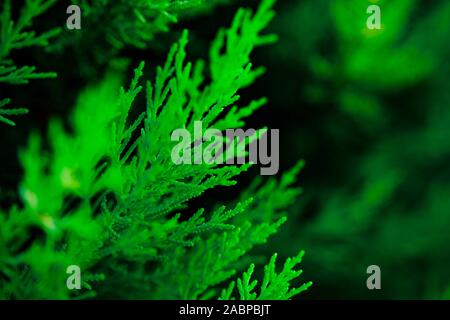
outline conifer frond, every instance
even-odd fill
[[[147,46],[157,33],[162,32],[166,32],[170,29],[170,25],[177,22],[179,17],[193,13],[206,10],[220,3],[229,2],[226,0],[164,0],[159,1],[143,0],[80,0],[75,2],[83,9],[83,18],[88,26],[93,23],[104,20],[107,25],[103,30],[106,34],[102,35],[115,47],[122,47],[125,45],[129,45],[142,48]]]
[[[255,292],[258,282],[257,280],[252,280],[252,276],[255,269],[255,265],[251,264],[247,272],[244,272],[241,278],[237,280],[237,290],[239,294],[240,300],[288,300],[306,290],[312,285],[312,282],[305,283],[296,288],[293,288],[291,282],[292,281],[300,277],[302,270],[296,270],[294,269],[302,260],[304,253],[302,250],[298,255],[292,258],[288,258],[285,262],[283,268],[280,273],[277,274],[276,269],[276,262],[277,254],[274,254],[270,260],[269,264],[264,267],[264,277],[259,292]],[[228,288],[223,290],[220,299],[223,300],[232,300],[233,298],[232,294],[235,287],[235,282],[231,282]]]
[[[19,16],[15,21],[12,15],[12,11],[11,0],[5,0],[0,8],[0,83],[16,85],[26,84],[33,79],[39,79],[52,78],[56,77],[56,73],[52,72],[37,72],[35,66],[17,66],[11,58],[11,54],[13,51],[29,47],[39,46],[43,47],[49,45],[49,40],[55,37],[61,30],[56,28],[40,34],[36,34],[32,29],[33,20],[45,12],[56,3],[56,0],[27,0],[21,10]],[[12,115],[25,114],[27,109],[11,109],[0,111],[0,121],[14,126],[14,122],[1,116],[1,114]],[[9,99],[4,99],[3,103],[9,103]]]
[[[300,167],[296,167],[279,181],[257,182],[248,194],[234,203],[190,212],[187,208],[188,201],[215,187],[226,187],[236,183],[234,179],[250,165],[175,164],[170,156],[174,145],[170,133],[179,128],[185,128],[194,134],[194,121],[203,121],[204,128],[233,128],[262,104],[261,99],[240,111],[237,106],[239,90],[251,84],[262,72],[251,67],[250,55],[254,47],[272,42],[275,38],[261,33],[273,17],[272,0],[264,0],[255,14],[245,8],[239,11],[230,29],[221,31],[211,47],[208,77],[203,75],[205,61],[187,62],[188,32],[184,32],[180,40],[170,49],[166,63],[157,69],[155,81],[146,83],[146,105],[142,113],[137,112],[143,93],[144,62],[139,65],[128,88],[120,88],[121,76],[115,72],[108,73],[103,81],[86,89],[79,97],[71,121],[72,132],[68,133],[59,120],[50,122],[48,144],[37,134],[31,136],[28,148],[19,153],[25,176],[19,189],[24,208],[12,208],[6,216],[1,215],[0,234],[0,254],[5,277],[0,277],[0,297],[17,298],[68,298],[74,296],[65,286],[65,269],[68,264],[78,265],[86,276],[79,297],[104,296],[164,299],[179,298],[193,299],[216,296],[217,287],[242,268],[244,255],[257,245],[264,243],[287,220],[283,212],[299,191],[291,186]],[[45,241],[28,241],[25,232],[31,228],[37,229]],[[280,203],[263,205],[264,201],[276,201]],[[275,276],[271,281],[280,287]],[[259,203],[252,203],[255,196]]]
[[[11,120],[4,116],[16,115],[19,115],[28,113],[28,110],[23,108],[6,108],[9,103],[10,103],[10,99],[2,99],[4,100],[0,100],[0,121],[12,126],[15,126],[15,123]]]

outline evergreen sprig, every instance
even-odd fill
[[[187,202],[213,188],[230,186],[236,183],[234,178],[250,166],[202,164],[198,165],[177,165],[172,162],[171,154],[174,144],[169,137],[175,129],[185,128],[193,132],[193,122],[202,120],[205,131],[209,126],[219,129],[232,128],[244,121],[264,100],[258,100],[246,107],[237,108],[238,91],[249,85],[262,73],[262,69],[253,69],[249,58],[254,48],[275,41],[275,36],[261,34],[274,15],[273,0],[263,0],[255,15],[248,9],[239,10],[230,28],[220,31],[210,50],[209,76],[204,76],[205,61],[187,62],[188,32],[184,32],[179,42],[170,49],[166,63],[157,69],[155,81],[146,83],[145,111],[138,113],[143,88],[144,62],[139,65],[129,87],[119,89],[122,77],[112,70],[102,82],[85,90],[80,96],[71,120],[72,132],[68,133],[59,120],[51,121],[49,129],[49,149],[44,149],[41,137],[35,134],[30,139],[29,146],[19,154],[25,175],[20,187],[23,208],[15,206],[7,213],[0,215],[0,298],[60,298],[113,297],[167,299],[217,298],[220,285],[231,277],[247,263],[249,252],[254,246],[265,243],[287,219],[283,211],[300,192],[291,186],[302,164],[297,165],[278,182],[271,180],[264,183],[257,181],[250,188],[247,196],[229,205],[189,212]],[[65,269],[74,263],[83,271],[83,290],[75,293],[67,289]],[[289,264],[282,276],[271,276],[265,290],[282,286],[297,274],[289,271],[293,265]],[[295,294],[296,290],[283,293],[286,297]]]
[[[12,126],[16,126],[14,125],[16,124],[5,116],[15,115],[19,115],[28,113],[28,110],[24,108],[12,108],[8,109],[6,108],[9,103],[10,103],[10,99],[2,99],[4,100],[0,100],[0,122],[3,122]]]
[[[20,49],[37,46],[47,46],[50,39],[54,38],[61,30],[56,28],[40,34],[30,30],[34,19],[46,12],[49,8],[55,4],[56,0],[27,0],[24,5],[16,22],[12,16],[12,11],[11,0],[5,0],[1,8],[0,19],[0,82],[15,85],[27,84],[31,79],[43,79],[56,77],[56,73],[52,72],[37,72],[35,66],[17,66],[10,56],[13,51]],[[2,109],[0,112],[0,121],[14,126],[14,122],[1,115],[15,115],[27,113],[26,109]],[[11,101],[8,99],[4,99],[0,103],[2,108]]]
[[[83,10],[83,19],[89,23],[101,21],[105,20],[107,27],[103,36],[115,47],[121,48],[126,45],[129,45],[142,48],[146,47],[158,32],[167,32],[170,28],[171,24],[178,22],[179,16],[184,16],[193,13],[206,10],[220,3],[227,2],[227,0],[161,0],[157,1],[145,0],[79,0],[77,2]]]
[[[258,280],[252,280],[252,276],[255,269],[255,265],[251,264],[247,272],[244,272],[241,278],[237,280],[237,289],[239,294],[240,300],[288,300],[306,290],[312,285],[312,282],[303,283],[299,288],[291,288],[291,281],[298,278],[302,274],[302,270],[296,270],[294,269],[302,260],[305,251],[301,251],[298,255],[292,258],[288,258],[285,262],[283,268],[279,274],[276,273],[276,262],[277,254],[274,254],[271,258],[269,264],[264,267],[264,278],[259,293],[255,292],[255,289],[258,283]],[[225,300],[233,299],[232,296],[233,291],[236,285],[235,282],[231,282],[228,288],[222,291],[220,299]]]

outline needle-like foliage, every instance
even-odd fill
[[[15,85],[20,85],[27,84],[29,80],[36,79],[55,78],[56,74],[52,72],[37,72],[35,66],[17,66],[11,58],[11,53],[16,50],[36,46],[47,46],[50,40],[58,34],[60,30],[56,28],[38,35],[33,31],[30,28],[34,19],[47,11],[57,0],[27,0],[24,5],[17,20],[13,20],[12,11],[11,0],[5,0],[0,8],[0,83],[5,83]],[[5,109],[6,105],[10,103],[10,99],[0,97],[0,121],[14,126],[14,122],[4,116],[23,114],[28,111],[25,109]]]
[[[259,292],[254,292],[259,281],[251,279],[255,268],[255,264],[251,264],[247,272],[243,273],[242,278],[237,280],[237,289],[239,294],[240,300],[288,300],[294,296],[308,289],[313,284],[310,282],[306,283],[297,288],[291,288],[290,282],[298,277],[302,274],[302,270],[293,270],[302,260],[304,253],[302,250],[296,257],[287,259],[280,273],[277,275],[276,268],[276,260],[277,256],[275,253],[270,260],[269,264],[264,267],[264,278]],[[223,290],[220,299],[227,300],[232,299],[232,294],[235,287],[235,282],[231,282],[230,286],[225,290]]]
[[[158,46],[155,38],[158,34],[167,32],[178,22],[203,13],[211,11],[216,5],[229,3],[229,0],[100,0],[78,0],[73,3],[79,5],[82,14],[81,23],[81,30],[74,30],[64,33],[60,39],[50,48],[54,52],[72,52],[79,61],[80,72],[87,77],[98,74],[98,67],[107,65],[111,59],[120,55],[122,49],[137,48],[142,49],[152,46]]]
[[[264,0],[255,14],[246,9],[239,10],[230,28],[220,31],[210,50],[209,75],[204,77],[205,61],[187,62],[188,32],[184,32],[180,40],[170,49],[166,63],[157,69],[155,81],[146,83],[145,110],[139,114],[139,103],[142,99],[144,64],[140,64],[129,87],[120,89],[121,76],[111,71],[101,83],[87,89],[80,96],[71,121],[73,131],[69,134],[59,121],[52,121],[49,130],[49,150],[44,150],[41,136],[33,135],[27,148],[20,156],[25,173],[20,187],[23,208],[14,207],[6,214],[0,215],[0,298],[41,298],[100,297],[174,299],[214,298],[218,296],[218,286],[231,277],[247,263],[249,251],[255,246],[264,243],[286,220],[283,210],[293,202],[300,190],[291,187],[301,166],[297,165],[278,182],[270,180],[265,183],[257,182],[249,189],[248,194],[235,203],[192,212],[187,205],[188,201],[213,188],[230,186],[236,183],[235,177],[250,166],[220,166],[212,164],[190,165],[177,165],[170,159],[174,144],[170,137],[174,129],[185,128],[193,132],[193,123],[202,119],[205,131],[209,126],[219,129],[236,127],[264,101],[260,99],[246,107],[237,107],[237,91],[251,84],[263,70],[251,68],[250,55],[254,48],[275,41],[275,36],[261,34],[274,16],[273,0]],[[294,259],[280,276],[270,275],[264,290],[280,289],[287,290],[290,281],[299,274],[290,270],[300,260]],[[66,267],[77,264],[83,272],[83,290],[72,292],[66,286]],[[288,297],[301,291],[279,292],[279,298]]]
[[[108,29],[103,30],[108,41],[115,47],[122,47],[125,45],[130,45],[138,47],[146,47],[151,39],[152,40],[156,33],[163,32],[167,32],[172,24],[177,22],[180,15],[183,16],[211,8],[215,5],[226,2],[226,0],[160,0],[156,1],[148,0],[80,0],[75,2],[83,9],[83,18],[88,24],[97,23],[105,19],[105,27]]]
[[[34,79],[45,79],[57,77],[56,72],[38,72],[36,66],[18,66],[11,57],[12,51],[33,47],[46,47],[55,52],[68,49],[69,44],[76,55],[86,57],[79,50],[90,51],[92,45],[97,45],[97,50],[100,43],[106,42],[109,46],[104,46],[98,50],[96,59],[98,63],[105,63],[118,54],[118,49],[128,46],[143,48],[147,46],[157,33],[168,31],[171,24],[177,22],[179,16],[184,16],[204,11],[220,3],[227,2],[222,0],[206,1],[201,0],[175,1],[170,0],[156,1],[95,0],[97,1],[82,0],[73,2],[80,6],[82,14],[82,26],[87,32],[77,31],[61,33],[62,28],[57,27],[40,34],[34,31],[34,21],[59,3],[57,0],[26,0],[21,9],[17,18],[13,16],[12,0],[5,0],[0,5],[0,82],[12,85],[23,85]],[[21,108],[6,108],[10,101],[0,93],[0,121],[10,125],[16,125],[8,116],[17,115],[27,113],[27,109]],[[83,63],[82,69],[89,69]]]

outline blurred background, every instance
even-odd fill
[[[268,255],[275,251],[284,256],[290,256],[302,248],[307,252],[303,264],[305,277],[314,281],[314,285],[301,299],[450,299],[450,2],[445,0],[426,1],[422,0],[279,0],[276,6],[277,15],[270,29],[279,35],[279,42],[272,46],[257,49],[253,64],[267,67],[266,74],[242,94],[242,101],[266,95],[269,104],[258,111],[249,119],[247,126],[277,128],[281,130],[281,170],[286,170],[301,158],[307,163],[298,180],[304,192],[289,212],[289,221],[261,252]],[[78,93],[85,86],[100,79],[109,65],[112,55],[126,58],[129,71],[142,60],[146,60],[149,74],[164,60],[167,49],[185,27],[191,30],[190,57],[207,57],[207,49],[218,28],[228,25],[239,5],[255,6],[258,1],[233,1],[197,15],[187,16],[168,33],[157,33],[146,48],[127,47],[112,49],[109,44],[96,41],[94,31],[88,35],[92,38],[69,36],[45,52],[38,48],[17,53],[14,58],[20,63],[40,65],[40,69],[57,71],[59,80],[35,81],[25,87],[1,85],[0,92],[9,94],[16,107],[30,107],[30,114],[17,119],[17,128],[0,125],[2,208],[16,201],[17,185],[21,170],[17,160],[17,146],[24,146],[31,130],[45,132],[49,118],[58,117],[67,120]],[[232,200],[257,173],[256,169],[240,179],[240,184],[232,190],[209,192],[198,203]],[[382,30],[368,30],[366,9],[371,3],[381,6]],[[66,19],[64,4],[56,6],[36,24],[38,29]],[[366,285],[368,265],[380,265],[382,290],[368,290]],[[87,32],[98,21],[85,20],[82,31]]]

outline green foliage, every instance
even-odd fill
[[[54,53],[70,52],[78,61],[81,73],[87,77],[98,74],[98,68],[107,65],[110,60],[120,55],[121,49],[130,48],[137,48],[142,49],[154,46],[161,48],[154,39],[157,34],[167,32],[181,19],[207,12],[219,4],[226,4],[230,0],[160,0],[156,1],[148,0],[78,0],[73,2],[80,6],[82,13],[81,30],[73,30],[65,33],[51,48]]]
[[[52,72],[37,72],[35,66],[17,66],[11,58],[11,53],[16,50],[26,48],[37,46],[48,46],[49,40],[56,36],[60,31],[59,29],[54,29],[38,35],[33,31],[29,31],[34,19],[46,12],[51,6],[55,4],[56,0],[27,0],[24,5],[17,20],[14,21],[12,14],[11,0],[5,0],[1,6],[0,25],[0,83],[4,83],[16,85],[26,84],[32,79],[38,79],[53,78],[57,75]],[[25,109],[4,109],[0,111],[0,121],[14,126],[14,122],[4,117],[6,115],[16,115],[26,113]],[[0,108],[4,108],[9,103],[10,99],[4,99],[0,101]]]
[[[187,15],[191,12],[196,12],[208,9],[219,3],[224,2],[223,0],[213,0],[209,1],[201,0],[163,0],[157,1],[143,0],[121,0],[117,1],[105,0],[81,0],[77,2],[83,10],[83,18],[88,24],[93,23],[107,19],[104,26],[106,39],[115,47],[122,47],[125,45],[130,45],[143,48],[147,46],[154,37],[156,33],[163,32],[168,32],[170,23],[176,23],[180,15]]]
[[[25,175],[19,189],[24,208],[15,206],[6,214],[0,214],[0,298],[70,298],[105,297],[157,299],[189,299],[218,297],[218,287],[248,263],[250,249],[265,242],[286,220],[284,209],[293,202],[300,190],[291,187],[302,164],[297,165],[279,181],[255,182],[244,197],[234,204],[213,208],[210,213],[203,209],[193,212],[187,205],[189,200],[199,196],[209,189],[234,185],[236,177],[250,166],[176,165],[171,160],[172,143],[170,136],[175,129],[184,128],[192,131],[194,121],[202,120],[204,127],[231,128],[241,124],[265,100],[258,100],[245,107],[237,107],[237,91],[251,84],[262,73],[262,69],[253,69],[249,57],[255,47],[273,42],[276,37],[262,33],[274,15],[273,0],[264,0],[255,14],[247,9],[240,9],[229,29],[220,31],[210,50],[209,75],[204,76],[205,61],[186,62],[187,30],[170,50],[165,64],[157,68],[155,81],[145,83],[146,95],[142,94],[143,62],[137,69],[129,87],[120,89],[121,77],[117,71],[110,71],[100,83],[89,87],[80,95],[71,120],[71,133],[67,132],[60,121],[54,119],[49,126],[48,148],[44,148],[39,135],[32,135],[28,147],[19,154]],[[279,276],[269,267],[263,296],[290,297],[309,286],[289,290],[288,282],[301,274],[291,269],[300,261],[301,256],[289,261]],[[74,293],[66,289],[66,268],[73,264],[80,266],[83,273],[83,291]]]
[[[299,190],[291,186],[301,167],[300,163],[284,175],[279,183],[274,180],[270,180],[263,184],[257,180],[247,191],[243,193],[236,207],[227,216],[231,218],[230,224],[231,228],[225,228],[225,232],[212,234],[203,239],[196,247],[188,251],[181,249],[171,254],[172,258],[162,265],[157,277],[161,283],[159,288],[165,290],[157,293],[159,298],[170,296],[174,298],[185,298],[190,299],[207,298],[216,294],[215,290],[205,291],[208,287],[221,283],[236,273],[238,269],[242,269],[249,259],[246,254],[257,245],[264,244],[270,236],[276,233],[280,227],[286,220],[286,214],[284,210],[293,203],[294,199],[298,196]],[[225,207],[220,207],[217,212],[222,213]],[[177,272],[181,266],[185,273]],[[237,214],[237,210],[241,211],[245,209],[243,213]],[[176,290],[172,289],[180,287]]]
[[[301,261],[304,253],[302,250],[296,257],[287,259],[282,270],[278,275],[276,272],[276,260],[277,256],[275,253],[270,260],[269,264],[264,267],[264,278],[259,293],[255,292],[254,291],[258,283],[258,280],[252,280],[252,276],[254,271],[255,265],[251,264],[247,272],[243,274],[242,279],[237,279],[237,286],[240,300],[288,300],[306,290],[313,284],[310,282],[306,283],[297,288],[291,288],[291,281],[297,278],[302,274],[302,270],[295,271],[294,269]],[[226,300],[230,300],[236,283],[233,281],[227,289],[222,291],[221,299]]]
[[[199,0],[179,1],[114,1],[106,0],[94,1],[82,0],[75,3],[81,6],[83,28],[90,32],[64,32],[61,36],[61,28],[54,28],[38,35],[34,30],[34,21],[45,13],[51,8],[57,5],[57,0],[26,0],[15,22],[12,13],[11,0],[5,0],[0,7],[0,82],[15,85],[27,84],[29,80],[55,78],[56,72],[38,72],[36,66],[17,66],[11,57],[12,51],[34,47],[47,47],[54,51],[70,50],[68,45],[75,46],[74,52],[79,56],[86,56],[78,50],[91,51],[90,46],[97,46],[96,63],[94,67],[98,67],[98,63],[103,64],[118,55],[118,49],[128,46],[133,46],[142,48],[146,47],[158,32],[168,32],[170,23],[176,23],[179,15],[190,15],[205,11],[224,1],[220,0],[208,1]],[[24,114],[26,109],[19,109],[0,110],[0,121],[12,125],[16,124],[5,116]],[[3,109],[10,100],[0,96]],[[81,65],[81,70],[86,70],[94,66]],[[108,46],[102,45],[106,41]]]
[[[3,122],[12,126],[16,125],[15,124],[14,122],[4,116],[16,115],[25,114],[29,111],[27,109],[21,108],[7,109],[6,106],[10,103],[10,99],[2,99],[4,100],[0,100],[0,122]]]

